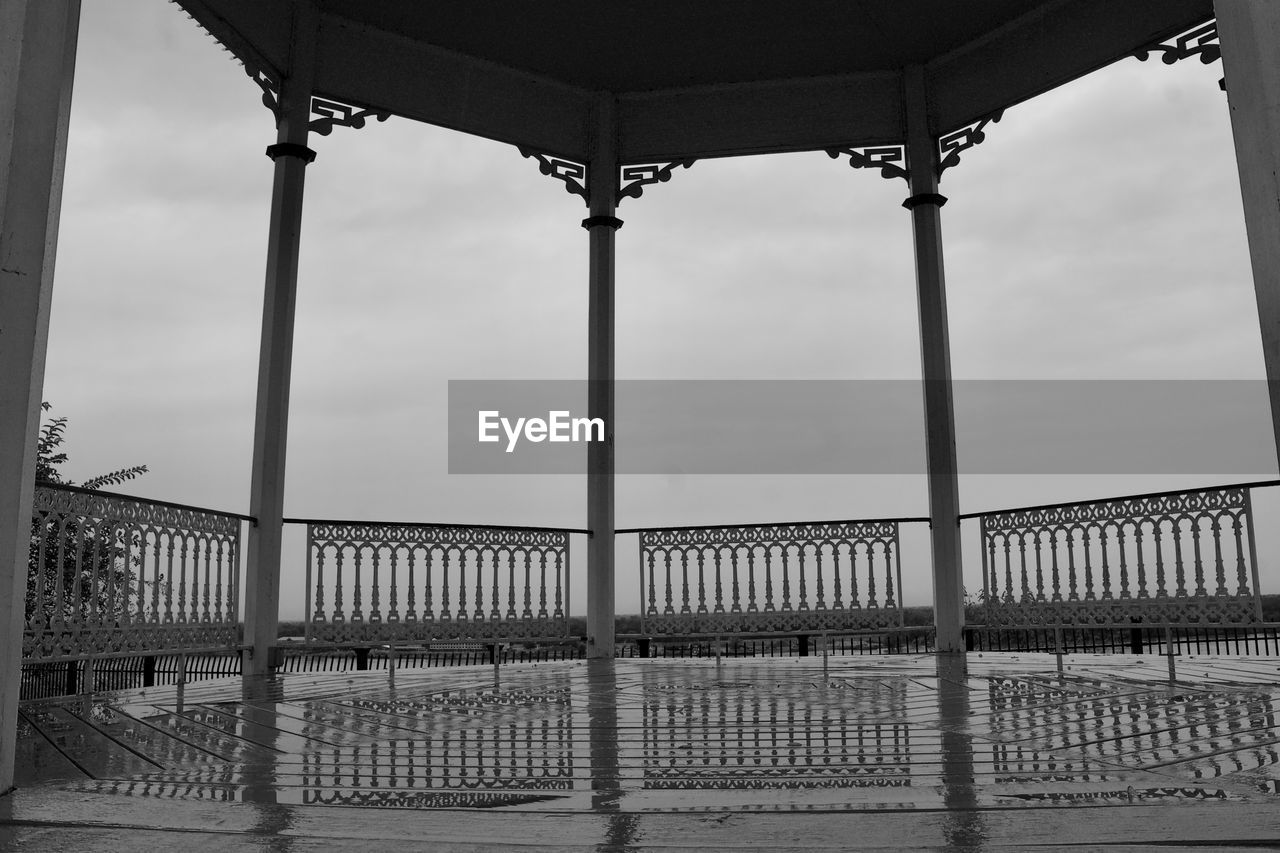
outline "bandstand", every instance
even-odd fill
[[[870,2],[539,3],[536,14],[499,2],[456,4],[338,0],[173,0],[245,67],[245,93],[274,114],[278,134],[262,143],[274,164],[249,507],[243,515],[37,486],[34,467],[80,0],[0,0],[0,554],[0,784],[0,793],[14,785],[22,661],[215,649],[243,652],[244,702],[329,701],[337,687],[262,687],[278,666],[283,526],[307,523],[307,638],[350,646],[568,637],[568,537],[586,535],[586,657],[615,658],[615,537],[638,534],[647,634],[707,637],[901,629],[900,523],[928,522],[937,662],[913,659],[897,682],[869,666],[820,681],[848,688],[820,711],[794,693],[788,719],[813,713],[824,732],[861,713],[872,721],[845,740],[820,743],[852,779],[870,749],[878,768],[864,787],[906,785],[912,760],[906,725],[921,718],[939,735],[924,750],[942,793],[917,808],[981,810],[988,796],[947,787],[974,776],[972,745],[965,765],[954,733],[971,714],[991,714],[991,799],[1028,797],[1014,788],[1051,761],[1037,709],[1068,696],[1083,710],[1094,678],[1147,679],[1148,671],[1101,664],[1068,684],[1038,660],[1018,687],[991,668],[985,705],[974,711],[958,670],[966,648],[959,495],[942,232],[946,177],[1015,105],[1125,58],[1221,63],[1235,141],[1276,444],[1280,448],[1280,4],[1264,0],[1025,0]],[[587,514],[581,531],[286,519],[284,509],[286,438],[305,173],[319,163],[310,138],[392,116],[499,141],[581,201],[588,288],[587,416],[605,422],[608,440],[587,445]],[[928,517],[790,526],[621,530],[614,515],[614,269],[623,213],[703,159],[820,150],[839,162],[900,184],[913,235],[926,431]],[[982,576],[989,625],[1012,627],[1246,625],[1261,622],[1252,506],[1243,487],[983,515]],[[511,676],[546,716],[476,747],[493,759],[542,737],[576,758],[559,777],[544,762],[538,784],[498,802],[444,794],[347,800],[339,804],[445,808],[485,805],[535,809],[544,800],[610,817],[603,842],[583,823],[573,844],[623,850],[635,840],[617,805],[632,770],[644,779],[637,809],[671,807],[657,791],[710,790],[712,774],[693,760],[648,763],[650,754],[683,755],[663,722],[717,714],[736,745],[711,747],[718,761],[747,742],[742,707],[777,723],[777,701],[754,692],[764,680],[794,692],[810,670],[778,674],[747,666],[698,677],[607,669],[594,659],[580,672]],[[166,731],[196,749],[253,764],[344,728],[405,747],[374,714],[413,716],[396,703],[394,669],[387,704],[331,713],[316,706],[266,741],[256,734],[240,752],[207,734],[222,723],[182,715],[183,693]],[[133,536],[141,566],[167,549],[168,571],[123,594],[90,566],[31,592],[26,585],[34,521],[53,538],[92,528],[118,545]],[[1225,708],[1257,732],[1277,733],[1269,701],[1239,699],[1269,676],[1244,667],[1230,698],[1177,705],[1176,733]],[[1061,772],[1107,782],[1106,801],[1164,798],[1115,770],[1122,760],[1100,748]],[[126,603],[123,617],[76,625],[64,602],[84,585]],[[427,761],[468,752],[468,735],[434,729],[424,715],[403,726],[429,740]],[[244,792],[271,785],[248,774],[231,781],[190,773],[155,783],[160,797],[183,785]],[[1119,723],[1140,712],[1140,692],[1123,693],[1098,713]],[[1169,801],[1232,799],[1232,790],[1185,787]],[[956,850],[985,833],[951,825],[938,830]],[[470,713],[457,698],[433,700],[412,713]],[[465,693],[476,679],[452,674],[433,683]],[[621,747],[599,733],[623,726],[639,740]],[[437,788],[470,789],[462,763]],[[331,788],[314,786],[300,804],[331,803]],[[936,680],[927,713],[914,674]],[[305,764],[322,751],[305,752],[300,777],[338,772]],[[169,761],[139,745],[127,749],[158,767]],[[1176,571],[1162,561],[1161,540],[1178,549]],[[398,683],[426,690],[434,681],[419,672]],[[874,695],[857,692],[861,676],[880,678]],[[1280,738],[1256,734],[1251,745],[1273,751]],[[163,692],[119,709],[175,701]],[[43,718],[51,727],[74,712],[51,709]],[[209,707],[237,700],[208,689]],[[835,808],[840,797],[817,798],[808,807]],[[494,836],[520,840],[496,818]],[[120,793],[120,779],[91,793]],[[777,555],[786,581],[768,573]],[[240,579],[241,523],[248,524]],[[240,725],[267,725],[246,711]]]

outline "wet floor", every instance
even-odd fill
[[[677,850],[682,849],[1086,849],[1124,843],[1126,850],[1187,845],[1206,850],[1280,846],[1280,660],[1261,658],[1181,658],[1176,683],[1159,657],[1071,656],[1060,673],[1051,655],[840,657],[713,661],[625,660],[456,669],[284,676],[248,683],[230,680],[125,692],[91,700],[33,703],[22,708],[18,791],[0,800],[0,850],[107,849],[314,850],[358,849],[375,839],[405,849]]]

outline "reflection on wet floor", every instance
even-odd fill
[[[1276,672],[1276,661],[1229,662],[1241,678],[1170,685],[1135,669],[1122,675],[1078,665],[1058,674],[1049,658],[1009,656],[1000,661],[928,656],[875,659],[835,658],[826,672],[805,660],[577,662],[504,669],[495,684],[492,669],[401,671],[392,685],[382,673],[276,677],[246,686],[231,681],[135,691],[92,701],[33,704],[22,709],[22,780],[122,795],[231,802],[395,808],[483,808],[584,811],[605,814],[620,844],[628,837],[629,812],[710,810],[943,809],[955,816],[947,831],[959,848],[983,837],[982,809],[1054,805],[1275,799],[1280,775],[1280,735],[1275,712],[1276,692],[1261,675]]]

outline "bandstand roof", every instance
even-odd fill
[[[1143,46],[1172,37],[1213,16],[1212,0],[795,0],[542,0],[536,3],[484,0],[417,2],[390,0],[320,0],[316,94],[577,160],[588,158],[595,96],[602,90],[616,94],[620,161],[639,162],[898,142],[903,138],[901,68],[925,64],[935,135],[956,129],[1122,58]],[[241,60],[278,78],[289,68],[292,17],[290,0],[174,0]]]

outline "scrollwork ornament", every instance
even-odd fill
[[[999,110],[960,129],[939,137],[938,145],[939,157],[938,174],[939,178],[945,170],[960,163],[960,153],[985,142],[985,128],[990,124],[1000,122],[1004,110]]]
[[[358,129],[364,128],[367,118],[371,117],[382,123],[390,117],[391,112],[353,106],[325,98],[313,97],[311,101],[311,113],[318,116],[309,123],[308,129],[322,136],[328,136],[336,125]]]
[[[905,146],[899,145],[856,148],[839,147],[826,149],[826,154],[834,160],[842,156],[848,156],[850,168],[879,168],[883,178],[888,179],[901,178],[907,181],[908,175],[905,165],[906,159]]]
[[[1133,54],[1139,61],[1146,61],[1154,51],[1161,53],[1161,61],[1167,65],[1172,65],[1181,60],[1198,56],[1202,64],[1208,65],[1221,58],[1216,20],[1210,20],[1176,37],[1171,44],[1157,43],[1146,46]]]
[[[692,158],[663,164],[645,164],[625,166],[621,167],[617,199],[619,203],[625,198],[639,198],[642,194],[645,186],[669,181],[672,177],[674,168],[690,168],[696,160]]]
[[[567,192],[577,195],[588,201],[589,197],[587,187],[587,165],[525,148],[520,146],[519,151],[522,157],[535,159],[538,163],[540,172],[563,182]]]
[[[270,110],[278,121],[280,117],[280,104],[279,100],[280,82],[270,72],[245,63],[244,68],[247,75],[262,91],[262,104]]]

